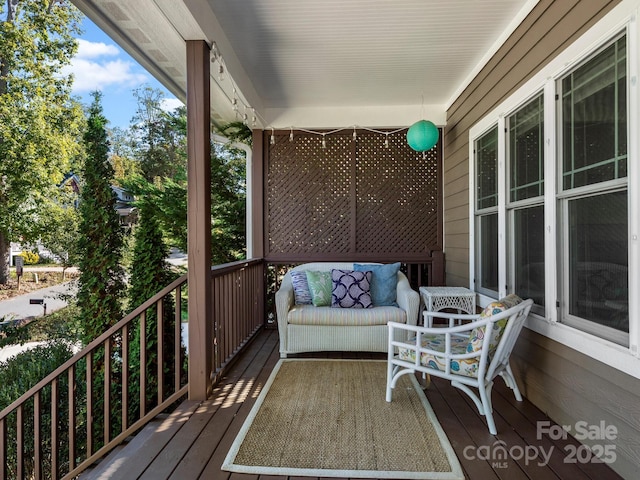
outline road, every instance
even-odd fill
[[[44,315],[45,311],[44,305],[46,305],[46,312],[47,314],[65,307],[67,305],[67,301],[59,297],[62,295],[75,295],[77,282],[67,282],[53,286],[41,289],[5,300],[0,301],[0,319],[9,320],[25,319]],[[30,300],[39,300],[43,300],[44,304],[31,304]]]

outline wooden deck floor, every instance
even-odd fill
[[[211,398],[201,404],[188,401],[182,403],[174,413],[149,425],[128,444],[120,447],[91,471],[84,474],[81,478],[152,479],[274,480],[296,480],[308,477],[233,474],[220,469],[227,452],[278,359],[278,336],[276,330],[267,330],[259,335],[215,390]],[[554,441],[547,437],[537,438],[536,422],[549,419],[526,399],[523,403],[516,402],[511,392],[498,380],[493,396],[496,425],[499,433],[495,437],[489,434],[483,419],[469,398],[447,382],[434,379],[427,392],[427,396],[458,457],[468,479],[484,480],[499,479],[586,479],[607,480],[621,478],[603,463],[570,463],[570,452],[581,444],[570,438],[566,441]],[[503,445],[512,455],[507,460],[481,459],[484,445],[486,456],[495,456],[498,445]],[[542,452],[553,452],[545,465],[540,457],[526,461],[523,452]],[[364,358],[356,354],[340,354],[338,358]]]

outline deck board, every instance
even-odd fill
[[[136,453],[123,449],[125,455],[112,459],[108,469],[101,464],[95,471],[111,472],[98,478],[126,479],[133,478],[194,480],[198,479],[241,480],[325,480],[321,478],[268,475],[247,475],[222,471],[221,466],[226,454],[278,360],[278,335],[276,330],[266,330],[259,334],[216,387],[208,400],[199,404],[184,402],[172,416],[156,426],[158,432],[143,442],[138,442]],[[498,436],[490,436],[483,417],[477,412],[474,404],[466,395],[442,379],[433,379],[425,393],[452,445],[467,478],[473,480],[528,479],[559,480],[620,479],[605,463],[573,464],[565,462],[567,445],[579,445],[575,439],[553,440],[546,437],[537,438],[536,422],[550,420],[529,401],[517,402],[512,393],[501,380],[497,380],[493,391],[494,414],[498,431]],[[538,465],[536,460],[531,461],[508,459],[505,463],[490,459],[472,458],[478,456],[478,448],[483,447],[493,454],[496,442],[503,442],[507,449],[543,448],[554,451],[547,465]],[[299,355],[299,357],[322,358],[385,358],[384,354],[322,353]]]

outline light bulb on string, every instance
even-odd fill
[[[290,130],[289,141],[292,142],[294,141],[294,137],[293,128],[292,126]]]
[[[326,142],[325,135],[323,132],[322,137],[322,143],[321,145],[323,149],[326,149]]]
[[[385,136],[385,140],[384,144],[385,148],[389,148],[389,144],[388,133],[386,133]]]
[[[272,127],[271,131],[272,130],[270,139],[270,143],[271,145],[275,145],[275,139],[274,130]]]
[[[353,132],[352,136],[354,142],[355,141],[357,140],[357,135],[356,128],[354,125]]]
[[[256,113],[255,108],[252,108],[252,127],[256,127],[257,123],[257,117]]]

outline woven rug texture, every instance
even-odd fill
[[[386,361],[289,359],[279,362],[234,443],[222,468],[235,472],[287,475],[343,476],[365,478],[436,478],[445,479],[464,478],[460,465],[425,396],[413,375],[403,375],[394,390],[392,403],[385,402]]]

